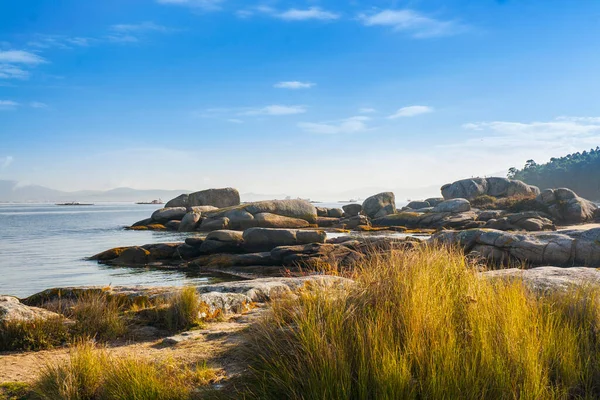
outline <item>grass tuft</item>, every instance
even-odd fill
[[[31,388],[40,399],[47,400],[63,399],[68,400],[94,400],[98,399],[115,400],[177,400],[192,399],[200,389],[222,378],[222,370],[209,368],[204,362],[193,367],[179,365],[171,360],[157,362],[133,356],[114,356],[104,349],[98,349],[90,342],[82,342],[74,347],[67,361],[47,365],[42,371],[41,375]]]
[[[271,315],[256,327],[249,336],[252,343],[247,352],[252,372],[243,395],[263,399],[372,399],[460,398],[465,399],[535,399],[598,398],[600,393],[600,296],[597,289],[582,288],[540,297],[532,293],[518,280],[490,280],[482,278],[458,250],[424,248],[408,252],[398,252],[372,257],[355,272],[356,286],[343,291],[323,290],[304,291],[298,297],[274,303]]]
[[[63,318],[56,318],[44,319],[40,318],[32,321],[10,320],[0,323],[0,351],[10,351],[14,350],[31,351],[35,351],[47,349],[63,344],[70,339],[70,334]]]

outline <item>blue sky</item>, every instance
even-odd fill
[[[181,189],[233,186],[244,192],[275,193],[328,198],[353,190],[414,188],[436,185],[464,177],[500,173],[531,158],[539,161],[600,145],[600,50],[600,1],[517,0],[343,1],[127,0],[82,1],[76,0],[0,1],[0,178],[44,185],[64,190],[103,189],[118,187]]]

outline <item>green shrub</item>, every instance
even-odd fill
[[[159,326],[174,332],[192,328],[201,324],[200,315],[202,308],[201,300],[194,287],[185,287],[172,297],[155,302],[154,307],[144,314],[150,315],[151,323]]]
[[[65,315],[74,320],[73,333],[79,337],[92,337],[98,340],[105,341],[115,339],[125,334],[127,330],[127,326],[123,315],[122,304],[117,300],[102,292],[85,292],[79,295],[71,307],[64,311]]]
[[[327,289],[302,292],[298,298],[274,302],[272,314],[248,335],[252,343],[247,353],[253,371],[241,396],[265,399],[428,399],[523,399],[598,398],[600,394],[600,296],[597,289],[580,289],[541,298],[535,296],[519,281],[482,279],[460,252],[455,250],[426,248],[422,250],[384,255],[367,260],[357,274],[355,287],[345,291]]]
[[[40,318],[32,321],[11,320],[0,323],[0,351],[20,350],[27,351],[36,351],[50,348],[66,343],[70,338],[69,330],[65,325],[63,318],[56,318],[44,319]]]

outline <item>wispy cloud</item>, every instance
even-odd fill
[[[317,20],[335,20],[340,18],[340,15],[336,13],[324,10],[319,7],[311,7],[307,9],[290,9],[286,11],[274,14],[275,17],[285,20],[292,21]]]
[[[409,106],[401,108],[391,115],[386,118],[393,119],[408,117],[411,117],[424,114],[433,112],[435,110],[428,106],[414,105],[416,106]]]
[[[15,64],[38,65],[36,64],[48,63],[45,59],[38,55],[34,53],[22,50],[13,50],[1,51],[0,49],[0,63]]]
[[[0,165],[0,169],[5,169],[9,167],[13,162],[14,160],[13,156],[9,156],[11,155],[0,158],[1,162]]]
[[[19,106],[20,106],[20,103],[10,100],[0,100],[0,110],[13,110]]]
[[[140,23],[136,24],[118,24],[110,26],[110,30],[118,32],[145,32],[152,31],[165,32],[169,32],[173,30],[165,26],[159,25],[155,23],[150,21]]]
[[[373,13],[363,13],[358,16],[365,26],[383,26],[390,27],[396,31],[405,32],[416,38],[429,38],[433,37],[454,35],[465,31],[467,27],[457,22],[449,20],[441,20],[426,16],[416,11],[408,9],[404,9],[396,10],[389,9]]]
[[[227,121],[233,123],[238,124],[242,124],[243,122],[243,120],[232,118],[228,119],[227,120]]]
[[[282,105],[271,105],[264,107],[255,109],[251,109],[238,113],[238,115],[264,115],[277,116],[288,115],[301,114],[306,112],[306,107],[299,105],[290,106]]]
[[[275,88],[292,89],[307,89],[315,86],[317,84],[309,82],[291,81],[281,81],[283,82],[279,82],[274,85]]]
[[[224,0],[156,0],[157,3],[162,4],[170,5],[185,6],[204,10],[209,11],[219,10]]]
[[[44,108],[48,108],[48,106],[46,103],[35,101],[31,102],[29,104],[30,107],[35,108],[41,109]]]
[[[355,116],[345,119],[327,122],[315,123],[304,122],[297,124],[300,128],[307,132],[315,134],[327,134],[331,135],[336,134],[347,134],[364,132],[370,129],[366,123],[371,119],[365,116]]]
[[[152,33],[169,33],[177,30],[161,25],[157,24],[151,21],[146,21],[141,23],[131,24],[118,24],[110,26],[109,31],[111,32],[106,37],[107,40],[118,43],[132,43],[139,42],[143,36]]]
[[[307,9],[300,9],[292,8],[284,11],[278,10],[269,6],[262,5],[239,10],[235,13],[241,18],[248,18],[256,14],[261,14],[271,16],[271,17],[287,21],[302,21],[311,20],[330,21],[340,19],[340,14],[325,10],[319,7],[310,7]]]
[[[40,49],[56,48],[69,49],[76,47],[84,47],[89,46],[95,39],[84,37],[71,37],[62,35],[35,34],[32,39],[27,44],[28,47],[32,47]]]
[[[364,114],[375,113],[376,111],[376,109],[372,108],[364,107],[359,109],[359,113]]]
[[[0,64],[0,79],[18,79],[23,80],[29,78],[29,72],[15,65],[7,64]]]

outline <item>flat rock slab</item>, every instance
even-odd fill
[[[45,320],[53,318],[61,318],[59,314],[40,308],[29,306],[22,303],[18,298],[10,296],[0,296],[0,322],[17,321],[26,321]]]
[[[488,271],[481,274],[484,276],[490,278],[522,279],[525,284],[533,290],[537,292],[545,292],[561,290],[565,290],[574,286],[600,285],[600,270],[594,268],[578,267],[564,268],[547,266],[524,270],[513,268],[509,269]]]
[[[312,275],[310,276],[283,278],[262,278],[258,279],[199,286],[195,287],[201,300],[208,308],[209,312],[221,311],[225,313],[239,313],[248,309],[249,304],[254,302],[259,303],[269,301],[273,299],[296,291],[305,287],[343,287],[353,284],[352,280],[335,276],[321,275]],[[152,299],[158,297],[167,298],[176,294],[180,291],[181,287],[168,286],[164,287],[146,286],[125,286],[103,287],[96,286],[59,288],[49,289],[31,296],[23,300],[23,303],[32,306],[41,305],[46,302],[59,299],[75,298],[86,292],[99,292],[125,299],[133,303],[143,299]],[[18,299],[11,297],[18,302]]]

